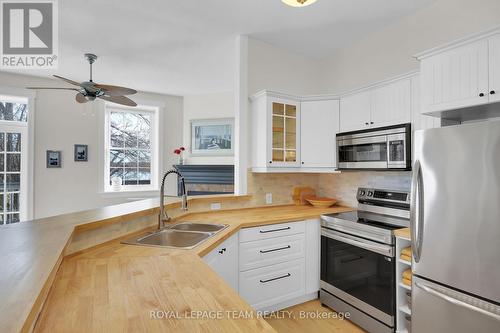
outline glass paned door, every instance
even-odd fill
[[[5,124],[0,124],[0,224],[9,224],[18,222],[26,219],[27,207],[26,197],[27,187],[25,177],[27,170],[27,162],[25,157],[27,149],[27,127]]]
[[[272,107],[272,161],[276,163],[297,163],[297,106],[283,103],[273,102]]]

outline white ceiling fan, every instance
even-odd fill
[[[78,92],[75,98],[78,103],[85,103],[89,101],[92,101],[98,98],[111,102],[123,105],[134,107],[138,105],[134,101],[124,95],[131,95],[137,93],[136,90],[124,87],[111,85],[99,84],[92,81],[92,64],[97,60],[97,56],[95,54],[87,53],[84,56],[90,64],[90,77],[89,81],[81,82],[81,83],[56,75],[52,75],[55,77],[73,85],[78,86],[78,88],[63,88],[41,87],[28,87],[28,89],[43,89],[66,90],[73,90]]]

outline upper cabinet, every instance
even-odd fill
[[[339,100],[303,100],[298,97],[266,91],[261,91],[251,98],[250,111],[251,124],[252,170],[256,172],[332,172],[336,166],[335,136],[338,131],[339,121]]]
[[[500,101],[500,34],[499,34],[489,39],[489,95],[490,102],[496,102]]]
[[[345,132],[368,128],[370,126],[371,114],[370,91],[365,91],[341,98],[340,103],[340,132]]]
[[[457,41],[422,53],[416,56],[420,61],[422,112],[447,119],[466,120],[486,118],[492,116],[492,112],[499,107],[491,108],[492,103],[500,101],[498,94],[500,89],[500,30],[498,29]]]
[[[301,166],[308,168],[333,168],[337,166],[336,161],[336,135],[339,130],[339,100],[321,100],[319,101],[306,101],[301,103]]]
[[[409,77],[397,80],[364,90],[360,92],[342,97],[340,101],[340,132],[344,132],[360,130],[376,127],[381,127],[411,122],[411,81]]]

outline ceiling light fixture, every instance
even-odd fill
[[[316,2],[318,0],[282,0],[282,2],[290,6],[295,7],[304,7],[312,4]]]

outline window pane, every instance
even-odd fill
[[[4,165],[5,167],[4,159],[5,161],[5,153],[0,153],[0,172],[4,172],[5,170]]]
[[[7,174],[6,177],[6,190],[9,191],[20,191],[20,174]]]
[[[139,168],[138,171],[138,179],[139,185],[147,185],[151,184],[151,173],[149,168]]]
[[[135,169],[125,169],[124,171],[123,184],[126,185],[137,185],[137,169],[133,168]]]
[[[21,165],[21,154],[15,153],[14,154],[10,153],[11,154],[6,154],[6,161],[7,171],[10,172],[20,172]],[[0,164],[2,167],[2,171],[3,169],[3,155],[5,154],[1,154],[2,163],[1,161]]]
[[[124,113],[124,122],[123,131],[125,142],[125,147],[130,148],[138,148],[138,132],[139,122],[138,115],[134,113]]]
[[[110,185],[112,184],[111,179],[112,181],[113,177],[118,177],[122,179],[123,181],[123,168],[111,168],[110,171]]]
[[[278,115],[283,115],[284,113],[284,104],[278,103],[273,102],[273,114]]]
[[[6,211],[9,212],[18,212],[19,210],[19,193],[8,193],[6,196]]]
[[[4,208],[4,196],[2,193],[0,196],[0,216],[3,216]]]
[[[151,144],[150,142],[151,130],[151,116],[149,115],[140,115],[139,125],[137,134],[138,140],[138,147],[141,148],[145,149],[149,149]]]
[[[113,147],[120,147],[120,148],[124,147],[124,141],[122,127],[123,121],[123,117],[122,113],[114,112],[112,112],[110,116],[110,145]]]
[[[134,150],[126,150],[125,153],[124,166],[127,167],[137,167],[138,159],[138,151]]]
[[[111,150],[110,153],[110,166],[113,167],[122,167],[125,158],[125,154],[123,151],[119,150]]]
[[[4,181],[5,177],[4,179],[5,175],[4,174],[0,174],[0,193],[3,193],[4,191]],[[3,199],[2,202],[3,204]],[[1,213],[1,209],[0,211]]]
[[[21,134],[19,133],[7,133],[7,151],[16,152],[20,152],[21,150]]]
[[[296,106],[294,105],[286,105],[285,108],[286,109],[285,113],[288,117],[289,116],[295,117],[296,115]]]
[[[16,223],[20,221],[19,218],[19,214],[6,214],[6,224]]]
[[[4,102],[0,102],[0,120],[19,121],[26,122],[27,120],[28,107],[27,104],[22,103],[6,102],[2,101]]]
[[[4,151],[5,143],[5,133],[0,133],[0,151]]]
[[[148,151],[138,151],[138,159],[139,167],[150,167],[151,163],[151,153]]]

